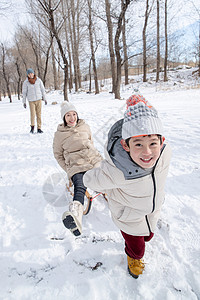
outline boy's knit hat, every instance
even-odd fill
[[[138,94],[137,95],[133,95],[127,99],[126,104],[127,104],[127,108],[124,115],[124,119],[122,127],[122,137],[124,140],[131,137],[140,136],[146,135],[157,134],[163,135],[163,129],[161,121],[158,117],[158,114],[155,108],[147,101],[146,101],[144,97]]]
[[[63,101],[65,102],[61,103],[61,116],[62,120],[63,118],[67,112],[72,111],[74,111],[78,114],[77,110],[73,104],[67,101]]]
[[[27,71],[27,75],[30,75],[28,74],[33,73],[34,75],[34,70],[32,68],[28,68],[30,69],[27,69],[26,73]]]

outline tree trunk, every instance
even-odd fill
[[[18,52],[22,61],[25,68],[27,71],[28,66],[27,68],[27,62],[25,58],[24,60],[24,56],[21,50],[21,45],[18,45],[20,44],[16,41],[18,40],[15,41],[17,48]]]
[[[41,43],[41,33],[40,26],[38,23],[38,32],[39,30],[38,37],[38,41],[36,41],[37,45],[36,48],[38,55],[38,61],[39,75],[40,73],[39,77],[41,78],[45,78],[46,76],[47,75],[43,74],[43,66],[42,61],[41,48],[42,50]],[[46,84],[43,81],[44,85]],[[47,60],[48,62],[48,57]]]
[[[198,66],[199,68],[198,72],[199,78],[200,76],[200,19],[199,22],[199,39],[198,52]]]
[[[164,82],[166,82],[168,80],[167,75],[167,69],[168,53],[168,33],[167,18],[167,0],[165,0],[165,51],[164,66]]]
[[[113,25],[111,19],[110,8],[110,4],[109,0],[105,0],[106,11],[107,23],[108,32],[109,44],[110,61],[111,65],[112,81],[112,92],[113,94],[116,88],[116,66],[115,57],[114,48],[113,43],[114,45],[113,38]]]
[[[1,44],[2,50],[2,67],[3,77],[6,84],[7,94],[10,100],[10,103],[12,103],[12,99],[11,95],[10,86],[9,78],[6,73],[5,66],[5,49],[3,44]]]
[[[75,91],[78,91],[78,85],[76,67],[75,62],[76,60],[75,55],[74,44],[72,30],[72,24],[71,20],[70,9],[68,1],[66,1],[68,17],[68,25],[69,37],[71,44],[71,53],[72,51],[70,58],[71,56],[71,61],[70,68],[71,68],[70,72],[70,76],[72,83],[72,87],[74,83],[75,85]],[[73,63],[74,71],[74,75],[72,76],[72,65]]]
[[[2,76],[0,71],[0,101],[2,101],[2,78],[1,80]]]
[[[71,42],[73,46],[72,48],[73,54],[74,72],[75,90],[77,92],[79,87],[78,74],[78,60],[77,43],[76,30],[75,9],[74,0],[71,0],[71,14],[72,20],[71,24],[72,28],[71,33]]]
[[[18,100],[20,100],[21,89],[21,85],[22,79],[20,78],[22,78],[20,70],[20,67],[18,61],[18,57],[15,63],[17,70],[18,77],[17,84],[17,90]]]
[[[58,33],[55,26],[53,10],[52,11],[51,6],[50,4],[49,13],[49,20],[51,28],[51,31],[57,42],[60,53],[63,60],[63,62],[64,68],[63,66],[64,74],[64,100],[68,101],[67,85],[68,83],[68,61],[65,55],[64,49],[63,49],[60,38],[59,39]]]
[[[54,88],[56,90],[58,90],[58,86],[57,73],[55,61],[55,55],[53,41],[52,42],[51,48],[52,58],[52,64],[53,70]]]
[[[50,52],[53,39],[54,38],[52,38],[49,46],[47,50],[47,53],[44,54],[46,54],[45,65],[43,76],[43,83],[45,87],[46,82],[46,78],[48,67],[49,58],[49,54]]]
[[[60,68],[61,62],[60,53],[59,48],[57,52],[59,53],[57,53],[58,61],[58,66],[57,71],[58,77],[57,75],[58,79],[58,85],[60,89],[61,83],[61,79],[60,81],[61,77],[61,66]]]
[[[67,22],[66,15],[68,11],[68,19],[69,17],[69,9],[65,8],[67,7],[65,6],[63,1],[61,2],[62,6],[62,10],[63,18],[65,18],[64,26],[66,42],[67,46],[67,49],[69,61],[69,87],[70,93],[73,88],[73,81],[72,64],[72,58],[71,49],[69,41],[69,36],[68,31],[69,31],[67,27]]]
[[[129,81],[128,74],[128,56],[127,52],[126,35],[126,27],[125,16],[123,17],[122,30],[122,34],[123,44],[124,60],[124,71],[125,81],[125,85],[128,85]],[[123,4],[123,0],[121,0],[121,5]]]
[[[159,21],[160,17],[160,13],[159,2],[161,0],[157,0],[157,59],[156,74],[156,82],[160,81],[159,80],[160,68],[160,22],[159,24],[160,20]]]
[[[145,16],[145,20],[143,30],[143,34],[142,32],[143,38],[143,82],[146,82],[147,80],[147,59],[146,42],[146,33],[148,21],[149,13],[149,0],[146,0],[146,5]]]
[[[58,8],[60,4],[60,0],[55,6],[53,5],[52,0],[44,1],[46,0],[37,0],[37,4],[38,3],[45,14],[47,19],[48,19],[49,24],[48,29],[53,40],[54,36],[55,37],[59,50],[61,56],[63,61],[64,81],[64,100],[68,101],[67,85],[68,83],[68,62],[67,58],[65,54],[65,51],[62,45],[61,41],[59,37],[59,31],[58,26],[56,26],[54,18],[54,13]],[[38,20],[44,25],[43,20],[41,19]]]
[[[90,58],[89,65],[89,93],[91,93],[92,87],[91,73],[91,60]]]
[[[117,70],[116,85],[114,93],[115,95],[115,99],[120,99],[120,94],[121,76],[121,63],[122,61],[120,51],[120,47],[121,49],[119,42],[120,35],[122,31],[122,21],[123,19],[128,6],[129,5],[131,0],[126,0],[124,4],[123,2],[122,9],[122,10],[119,16],[118,21],[116,33],[115,38],[115,50],[117,61]]]
[[[77,30],[77,34],[76,47],[77,63],[77,67],[78,79],[79,88],[81,88],[81,73],[80,68],[79,53],[79,49],[80,33],[80,22],[79,24],[80,16],[80,0],[77,0],[77,27],[76,26]]]
[[[91,4],[92,6],[92,0],[88,0],[87,3],[88,1],[89,17],[89,27],[88,25],[90,41],[91,53],[91,57],[93,65],[94,78],[95,84],[95,94],[99,94],[99,89],[98,82],[97,71],[95,57],[94,49],[93,34],[92,17],[92,9]]]

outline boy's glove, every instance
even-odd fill
[[[45,99],[45,105],[47,105],[47,101]]]
[[[23,105],[26,110],[26,103],[23,104]]]

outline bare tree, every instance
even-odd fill
[[[2,42],[1,44],[2,56],[2,73],[4,80],[6,84],[6,86],[7,94],[9,98],[11,103],[12,103],[12,100],[10,86],[10,77],[9,72],[6,72],[6,51],[4,46]]]
[[[107,23],[108,35],[109,45],[110,61],[111,65],[112,81],[112,91],[113,93],[116,89],[116,65],[115,56],[114,47],[113,30],[113,26],[111,18],[111,13],[110,8],[111,10],[111,5],[109,0],[105,0],[106,15],[107,19]]]
[[[147,0],[146,1],[145,17],[144,24],[142,33],[143,43],[143,82],[146,82],[147,80],[147,47],[146,34],[148,22],[150,14],[151,13],[154,1],[154,0],[153,1],[151,6],[150,7],[149,2],[151,1]]]
[[[132,0],[125,0],[122,5],[120,14],[118,18],[116,34],[115,35],[115,51],[117,63],[117,71],[116,84],[114,92],[115,96],[115,99],[120,99],[120,94],[121,76],[121,72],[122,60],[120,50],[121,49],[120,42],[120,37],[122,30],[122,22],[126,11],[131,1]]]
[[[91,63],[92,59],[90,59],[89,62],[89,93],[91,93],[92,89],[92,81],[91,68]]]
[[[67,85],[68,83],[68,60],[63,47],[59,34],[60,29],[63,24],[63,21],[62,23],[58,25],[55,21],[55,17],[54,15],[60,4],[60,1],[58,2],[54,5],[53,1],[51,0],[36,0],[39,5],[39,7],[45,14],[49,22],[49,24],[48,28],[53,39],[54,36],[55,38],[63,61],[64,79],[64,100],[68,101]],[[39,18],[38,20],[44,25],[46,26],[46,23],[44,23],[44,20]]]
[[[29,62],[25,59],[24,54],[20,45],[20,43],[17,39],[15,35],[15,45],[16,47],[21,60],[24,65],[25,69],[27,69],[27,62]]]
[[[35,61],[37,72],[39,77],[41,77],[41,65],[39,49],[38,44],[36,40],[36,35],[33,30],[31,33],[27,28],[21,26],[21,30],[22,30],[26,38],[29,42],[34,54]]]
[[[198,75],[200,78],[200,7],[196,5],[195,1],[191,0],[190,0],[191,6],[192,4],[193,12],[193,16],[197,16],[198,28],[197,41],[196,46],[197,44],[195,54],[197,58],[198,64],[198,68],[197,73],[198,71]]]
[[[69,81],[70,89],[74,88],[73,87],[73,81],[75,84],[75,91],[78,91],[78,77],[77,72],[76,61],[75,46],[73,36],[72,26],[72,22],[71,17],[72,19],[70,5],[69,1],[66,1],[67,19],[66,18],[67,23],[65,26],[67,32],[66,33],[67,37],[66,40],[68,44],[67,45],[68,48],[69,64],[70,77]],[[74,67],[74,75],[73,72],[72,67],[73,69]],[[69,39],[68,37],[69,35]]]
[[[199,20],[199,35],[198,48],[198,67],[199,71],[198,69],[199,78],[200,76],[200,17]]]
[[[0,101],[2,101],[2,73],[0,68]]]
[[[45,63],[43,75],[42,80],[45,87],[46,84],[46,79],[48,67],[49,60],[51,47],[52,46],[53,38],[54,37],[51,37],[50,44],[48,46],[47,51],[43,52],[45,53]]]
[[[52,66],[53,70],[54,88],[56,90],[58,90],[59,86],[58,87],[57,73],[56,66],[55,57],[54,44],[52,39],[51,52]]]
[[[73,88],[73,80],[72,63],[72,55],[71,46],[69,41],[70,37],[69,31],[69,27],[71,23],[70,22],[70,11],[71,10],[67,9],[66,2],[68,3],[67,1],[65,2],[63,1],[61,2],[62,6],[62,11],[63,19],[65,20],[64,25],[65,36],[66,40],[68,56],[69,66],[69,90],[71,91]],[[69,21],[67,24],[67,19],[69,19]]]
[[[18,77],[17,84],[17,88],[18,100],[20,100],[21,86],[22,80],[22,76],[20,68],[19,56],[18,58],[17,56],[15,64],[16,66]]]
[[[79,59],[79,29],[80,31],[79,24],[79,9],[80,9],[79,5],[79,1],[77,1],[77,4],[75,8],[75,4],[74,0],[70,0],[70,5],[69,5],[67,0],[68,8],[68,12],[72,13],[69,16],[71,36],[72,51],[73,55],[74,71],[75,90],[77,91],[81,86],[80,64]]]
[[[91,54],[91,58],[93,65],[94,78],[95,86],[95,94],[99,94],[99,89],[98,82],[97,71],[95,57],[94,43],[93,36],[93,30],[92,17],[92,0],[87,0],[89,13],[88,19],[89,17],[89,23],[88,27],[89,33],[90,42]]]
[[[156,25],[157,29],[157,51],[156,68],[156,82],[160,81],[159,80],[160,68],[160,0],[157,0],[157,27]]]
[[[168,80],[167,75],[167,69],[168,53],[168,29],[167,18],[168,14],[167,10],[168,6],[168,2],[169,1],[165,0],[165,50],[164,65],[164,82],[166,82]]]
[[[124,61],[124,71],[125,81],[125,85],[128,85],[129,81],[128,76],[128,56],[127,51],[126,34],[126,23],[125,14],[124,14],[122,26],[122,35],[123,45]],[[123,0],[121,0],[121,5],[123,5]]]

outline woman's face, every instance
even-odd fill
[[[73,127],[77,124],[77,118],[78,120],[77,113],[74,111],[70,111],[66,113],[65,116],[65,120],[68,126]]]

